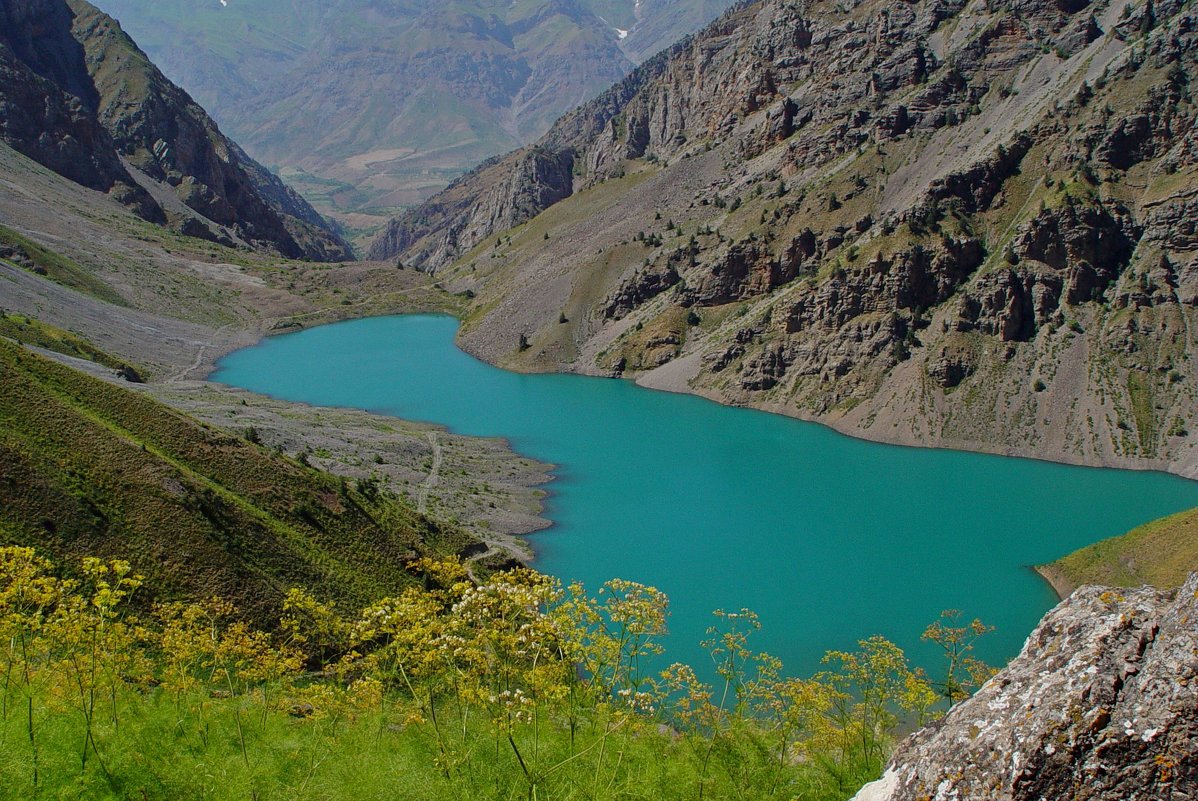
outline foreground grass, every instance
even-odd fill
[[[596,596],[522,569],[476,585],[458,562],[424,560],[411,567],[422,583],[346,617],[300,588],[289,591],[274,635],[240,621],[235,606],[217,599],[156,605],[147,616],[132,611],[143,581],[126,562],[84,558],[71,579],[30,548],[0,548],[0,795],[9,798],[165,799],[810,799],[845,799],[882,769],[902,719],[920,723],[934,715],[939,699],[959,700],[980,676],[967,653],[984,626],[953,627],[947,618],[927,630],[951,658],[939,693],[898,647],[877,636],[861,642],[856,652],[829,652],[826,670],[808,679],[784,678],[781,663],[747,644],[758,623],[751,611],[718,612],[705,644],[717,680],[710,684],[681,663],[654,674],[642,666],[661,652],[668,601],[654,588],[613,579]]]
[[[1046,566],[1045,570],[1061,585],[1061,590],[1070,590],[1084,584],[1096,584],[1121,587],[1136,587],[1147,584],[1166,589],[1178,588],[1193,570],[1198,569],[1198,509],[1192,509],[1142,525],[1125,534],[1104,540],[1076,551]]]
[[[118,728],[108,720],[96,727],[95,740],[105,764],[101,768],[94,754],[86,771],[81,769],[79,720],[66,713],[38,718],[39,782],[34,785],[23,718],[10,714],[4,722],[0,762],[0,798],[172,799],[294,799],[298,801],[325,799],[502,799],[527,797],[525,782],[505,740],[497,742],[485,721],[468,721],[457,756],[462,766],[447,773],[439,768],[438,744],[427,724],[405,723],[398,709],[358,711],[348,718],[298,719],[274,711],[263,717],[259,706],[245,700],[240,723],[247,747],[243,758],[233,705],[191,693],[177,705],[164,691],[152,691],[122,709]],[[565,766],[540,784],[537,797],[548,799],[671,799],[698,796],[705,742],[692,736],[664,734],[646,720],[610,733],[600,721],[577,732],[572,745],[568,728],[549,722],[541,731],[539,758]],[[755,776],[745,769],[753,762],[751,739],[721,748],[716,767],[702,783],[705,798],[788,798],[831,799],[845,797],[820,770],[788,766]],[[461,720],[451,715],[443,722],[461,734]]]

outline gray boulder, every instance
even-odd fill
[[[958,705],[942,720],[915,733],[898,748],[882,779],[863,788],[853,801],[1188,801],[1198,798],[1198,574],[1193,574],[1181,589],[1169,594],[1149,588],[1125,591],[1084,586],[1048,614],[1027,641],[1020,655],[968,700]]]

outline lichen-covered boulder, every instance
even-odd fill
[[[1169,594],[1149,588],[1123,591],[1084,586],[1048,614],[1027,641],[1020,655],[968,700],[958,705],[942,720],[915,733],[899,747],[882,779],[863,788],[854,801],[1190,801],[1198,798],[1198,573],[1179,590]]]

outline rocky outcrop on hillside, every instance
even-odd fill
[[[1184,424],[1198,412],[1198,236],[1193,221],[1198,183],[1197,17],[1176,0],[918,0],[908,3],[761,0],[739,4],[708,28],[648,62],[608,92],[564,117],[536,146],[491,162],[393,223],[375,244],[374,255],[399,258],[476,297],[462,344],[476,354],[514,367],[631,375],[650,384],[821,420],[866,437],[1198,474],[1198,441]],[[641,333],[697,318],[675,348],[640,358]]]
[[[82,0],[14,0],[3,5],[0,32],[0,125],[5,143],[65,177],[96,190],[110,192],[145,219],[159,223],[169,222],[184,233],[230,244],[238,242],[275,251],[287,257],[332,260],[351,258],[350,250],[331,227],[274,176],[248,158],[183,91],[169,82],[110,18]],[[161,194],[149,182],[162,186]],[[172,195],[178,203],[165,202]]]
[[[7,144],[71,180],[98,191],[113,191],[145,218],[157,221],[166,220],[160,208],[134,180],[119,160],[110,136],[92,112],[97,104],[95,89],[80,76],[86,76],[85,57],[82,47],[68,36],[72,19],[66,5],[52,0],[32,0],[0,4],[0,137]]]
[[[1179,590],[1168,594],[1151,589],[1111,590],[1091,586],[1081,588],[1045,617],[1014,661],[940,721],[920,731],[900,745],[881,780],[862,789],[854,801],[921,801],[925,799],[968,801],[1180,801],[1198,797],[1198,573]]]

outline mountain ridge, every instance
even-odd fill
[[[612,91],[564,117],[538,144],[491,162],[392,223],[370,253],[433,272],[450,288],[476,295],[459,341],[474,354],[511,368],[635,376],[642,383],[818,420],[866,438],[1198,474],[1198,454],[1183,422],[1193,416],[1194,312],[1198,274],[1185,211],[1193,184],[1190,14],[1184,4],[977,2],[794,6],[770,0],[738,6],[692,39],[649,62]]]
[[[539,136],[562,112],[592,97],[633,69],[635,63],[717,15],[731,0],[544,0],[515,4],[484,0],[455,0],[449,3],[341,1],[331,4],[269,2],[221,7],[215,3],[197,8],[181,0],[107,0],[102,5],[129,25],[170,75],[191,90],[255,157],[275,166],[321,208],[354,229],[366,229],[385,220],[385,209],[415,204],[479,162]]]

